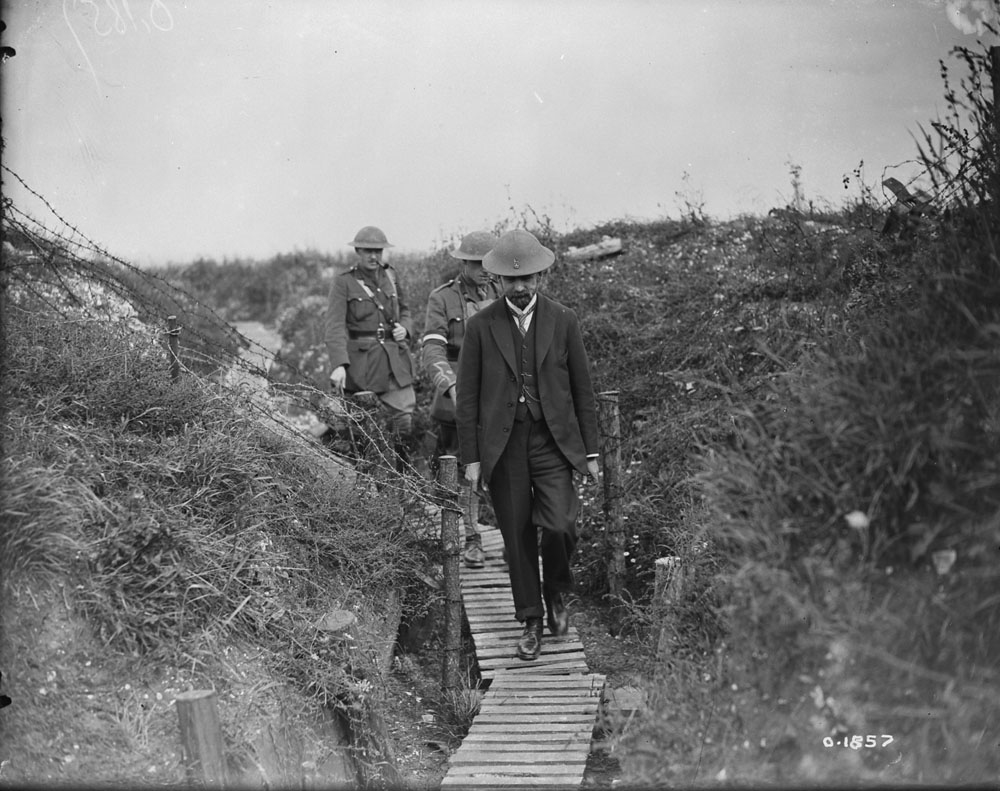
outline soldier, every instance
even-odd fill
[[[457,251],[450,251],[451,256],[462,261],[462,270],[455,278],[431,292],[428,301],[424,334],[421,341],[421,365],[436,387],[430,414],[437,425],[437,455],[458,455],[458,440],[455,422],[455,396],[457,376],[455,370],[465,331],[465,322],[481,308],[496,299],[499,294],[493,278],[483,269],[482,260],[498,239],[489,231],[476,231],[464,236]],[[481,539],[476,526],[478,522],[479,491],[461,477],[460,501],[465,525],[466,544],[463,556],[465,564],[472,569],[485,566]]]
[[[412,416],[416,402],[413,382],[413,364],[406,341],[411,336],[412,326],[410,314],[393,269],[383,259],[383,250],[392,246],[379,228],[367,226],[358,231],[351,243],[358,257],[354,266],[334,279],[326,318],[325,337],[331,367],[330,382],[337,390],[350,393],[368,390],[374,392],[391,413],[398,469],[402,471],[408,459],[406,444],[412,435]]]

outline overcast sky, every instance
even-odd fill
[[[939,65],[956,43],[975,47],[976,0],[545,0],[364,0],[2,0],[5,42],[18,53],[2,65],[4,161],[69,221],[112,253],[140,264],[238,256],[261,258],[298,249],[342,250],[361,225],[378,224],[399,248],[425,251],[529,206],[551,217],[560,232],[613,219],[678,217],[686,199],[720,220],[738,213],[761,214],[792,199],[790,164],[798,165],[806,198],[839,207],[847,195],[841,180],[864,160],[866,181],[878,184],[884,168],[914,159],[917,128],[945,112]],[[25,211],[47,220],[6,173],[3,188]],[[917,168],[905,164],[888,172],[905,181]]]

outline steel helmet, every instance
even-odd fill
[[[483,259],[484,270],[496,275],[511,277],[519,277],[534,274],[545,270],[553,263],[555,255],[553,251],[543,246],[533,234],[523,229],[514,229],[501,235],[493,248]]]
[[[458,249],[450,251],[450,255],[457,259],[471,261],[481,261],[488,252],[494,247],[498,240],[494,234],[488,231],[475,231],[464,236]]]
[[[381,249],[392,247],[383,231],[377,227],[373,226],[366,226],[359,230],[352,241],[348,244],[355,248]]]

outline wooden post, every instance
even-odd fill
[[[668,556],[655,560],[654,577],[653,614],[658,627],[657,644],[657,660],[664,660],[671,653],[672,641],[673,610],[681,598],[683,590],[683,570],[681,559],[676,556]]]
[[[456,690],[461,688],[460,662],[461,652],[461,603],[460,572],[460,543],[457,468],[457,460],[455,456],[446,455],[439,457],[438,481],[441,504],[442,549],[444,556],[443,570],[445,594],[445,644],[443,653],[442,688],[448,690]]]
[[[171,378],[174,382],[178,381],[180,374],[179,346],[179,336],[180,328],[178,324],[176,315],[171,315],[167,317],[168,323],[168,344],[170,359],[170,364]]]
[[[992,164],[994,171],[992,175],[992,181],[993,193],[991,197],[995,205],[1000,205],[1000,45],[995,45],[990,47],[989,53],[990,57],[990,72],[993,91],[993,133]]]
[[[180,693],[175,697],[178,716],[184,763],[187,771],[188,782],[221,787],[226,784],[226,767],[222,736],[217,712],[214,690],[196,690]]]
[[[625,536],[622,508],[622,488],[620,418],[618,400],[618,391],[606,391],[597,394],[597,403],[600,444],[599,448],[603,471],[606,547],[609,553],[608,570],[607,574],[609,595],[614,598],[622,596],[625,570],[624,556]]]

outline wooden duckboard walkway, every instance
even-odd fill
[[[441,788],[493,788],[534,787],[578,789],[582,781],[606,677],[589,672],[580,638],[573,625],[566,636],[554,637],[545,630],[540,658],[530,662],[517,659],[514,649],[523,627],[515,618],[507,568],[502,559],[502,539],[497,528],[479,525],[487,560],[483,569],[461,568],[462,595],[482,677],[490,683],[468,734],[459,749],[449,758],[450,768],[442,781]]]

